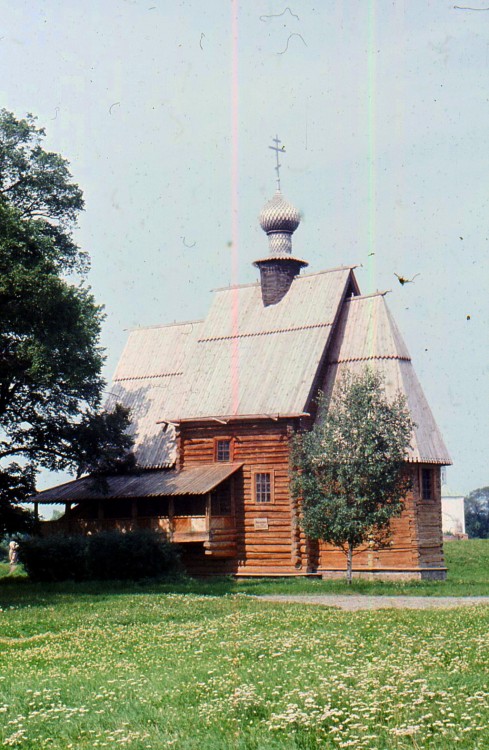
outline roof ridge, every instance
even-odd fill
[[[386,290],[384,291],[378,291],[368,294],[360,295],[356,295],[346,298],[347,303],[348,302],[372,298],[380,296],[383,297],[388,294],[392,292],[392,290]]]
[[[187,325],[192,325],[204,322],[205,318],[200,319],[187,321],[176,322],[164,324],[157,324],[145,326],[138,326],[125,329],[132,332],[135,331],[141,331],[154,329],[174,327],[179,327]]]
[[[334,272],[352,270],[361,266],[359,264],[352,265],[345,265],[304,274],[294,277],[294,282],[320,275]],[[253,287],[260,287],[260,281],[243,284],[239,284],[229,285],[224,287],[214,288],[210,290],[211,292],[230,291],[238,289]],[[266,258],[266,260],[273,259],[271,256]]]
[[[360,267],[361,264],[355,264],[353,265],[344,265],[309,273],[304,274],[300,276],[296,277],[296,279],[310,278],[312,276],[320,275],[340,271],[353,270],[356,268]]]

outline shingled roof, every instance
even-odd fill
[[[426,463],[451,464],[451,459],[415,373],[408,350],[386,304],[384,294],[350,297],[345,302],[328,356],[324,390],[328,398],[333,393],[345,371],[360,372],[367,364],[383,375],[387,396],[392,399],[399,391],[405,395],[408,408],[415,425],[409,453],[409,461]]]
[[[108,408],[118,401],[131,408],[138,465],[143,468],[166,468],[174,465],[177,458],[174,423],[181,421],[260,415],[281,416],[299,415],[307,411],[325,373],[324,388],[330,394],[344,370],[359,371],[368,363],[384,375],[388,394],[393,396],[398,389],[405,394],[412,417],[417,425],[413,438],[410,460],[443,464],[452,463],[413,369],[409,353],[381,295],[350,296],[358,291],[351,266],[324,272],[296,277],[286,295],[277,304],[263,306],[260,283],[217,290],[205,321],[141,329],[131,332],[114,377]]]
[[[347,267],[296,278],[286,296],[275,305],[265,307],[262,302],[260,284],[255,284],[217,290],[206,321],[140,329],[131,332],[116,371],[107,406],[112,407],[117,400],[131,409],[137,462],[142,468],[161,468],[173,466],[176,460],[175,430],[172,423],[185,419],[247,415],[289,415],[303,412],[315,387],[320,364],[324,357],[333,327],[348,289],[354,284],[351,268]]]
[[[173,417],[189,419],[217,416],[267,414],[301,414],[306,407],[335,322],[351,281],[351,268],[342,268],[318,274],[296,277],[284,298],[276,304],[265,307],[262,302],[260,284],[217,291],[209,313],[202,325],[192,355],[192,364],[185,377],[185,396],[180,409],[173,412]]]
[[[180,412],[180,404],[184,394],[184,373],[191,368],[191,354],[201,323],[193,322],[166,326],[158,326],[131,331],[114,376],[106,406],[109,410],[118,402],[131,409],[132,433],[135,440],[135,452],[138,465],[143,468],[167,468],[174,465],[177,457],[176,451],[175,428],[171,425],[162,425],[161,420],[167,418],[168,414]]]

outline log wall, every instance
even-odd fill
[[[391,539],[388,547],[380,550],[365,548],[355,553],[353,561],[353,569],[359,573],[388,572],[394,574],[413,574],[413,577],[422,577],[422,571],[431,569],[444,570],[441,522],[441,499],[440,468],[435,466],[412,464],[409,468],[412,487],[406,498],[402,516],[391,521]],[[319,568],[324,575],[346,570],[346,557],[341,551],[323,543],[319,544]],[[431,470],[433,479],[433,497],[427,501],[421,498],[421,471],[423,467]]]
[[[416,505],[417,535],[417,543],[419,547],[419,564],[422,569],[444,566],[441,501],[441,475],[440,466],[418,466],[418,471],[413,479],[413,483],[418,501]],[[431,469],[433,480],[433,496],[431,500],[422,500],[420,481],[422,468]]]
[[[179,436],[180,468],[215,462],[215,440],[232,438],[233,462],[245,464],[234,480],[234,498],[236,537],[224,537],[215,545],[206,545],[206,551],[197,547],[184,550],[184,559],[190,572],[203,574],[230,573],[241,575],[288,575],[319,571],[326,575],[346,570],[346,558],[341,551],[323,543],[310,542],[305,537],[300,525],[300,508],[289,492],[289,452],[290,438],[296,425],[292,419],[267,423],[259,421],[231,425],[211,424],[182,425]],[[420,577],[421,571],[440,570],[444,569],[441,526],[441,492],[439,467],[413,464],[408,467],[413,485],[406,498],[403,514],[391,523],[391,543],[387,548],[379,550],[365,548],[354,556],[354,570],[363,574],[388,573]],[[257,504],[253,499],[253,471],[272,472],[274,480],[273,502]],[[433,477],[433,496],[429,501],[421,498],[421,468],[429,468]],[[269,528],[258,528],[265,521]]]
[[[235,478],[234,497],[236,525],[235,555],[233,563],[223,560],[222,572],[232,572],[240,574],[288,574],[302,571],[305,563],[305,541],[299,525],[298,510],[291,501],[289,490],[289,440],[293,425],[292,421],[283,420],[267,423],[258,420],[229,425],[213,424],[181,425],[179,438],[180,456],[180,468],[187,468],[200,464],[207,464],[215,461],[215,439],[232,439],[232,462],[245,464]],[[256,503],[253,496],[253,475],[255,471],[273,474],[273,496],[271,503]],[[194,553],[191,567],[193,572],[210,572],[210,555],[199,560]]]

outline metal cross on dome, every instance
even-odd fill
[[[280,172],[279,172],[281,165],[279,162],[279,153],[285,153],[285,146],[279,146],[281,142],[277,134],[273,141],[276,145],[268,147],[276,152],[276,163],[275,170],[277,174],[277,179],[276,177],[277,185],[277,190],[280,191]]]

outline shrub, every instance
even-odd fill
[[[105,532],[86,537],[78,535],[66,536],[55,536],[44,538],[31,537],[20,542],[19,557],[32,581],[91,580],[134,580],[150,577],[162,577],[179,569],[179,557],[175,546],[169,542],[165,536],[159,533],[145,530],[124,533],[115,531]]]
[[[84,580],[88,577],[87,562],[87,538],[80,536],[54,536],[50,537],[27,537],[19,542],[19,558],[32,581],[51,581],[72,580],[79,581]]]
[[[112,579],[127,580],[134,580],[150,577],[161,577],[177,570],[179,566],[179,558],[176,548],[163,534],[147,530],[139,530],[125,533],[110,531],[102,532],[88,538],[88,556],[89,578],[97,580],[108,580]]]
[[[8,545],[9,543],[6,537],[2,539],[0,539],[0,561],[3,562],[8,562]]]

